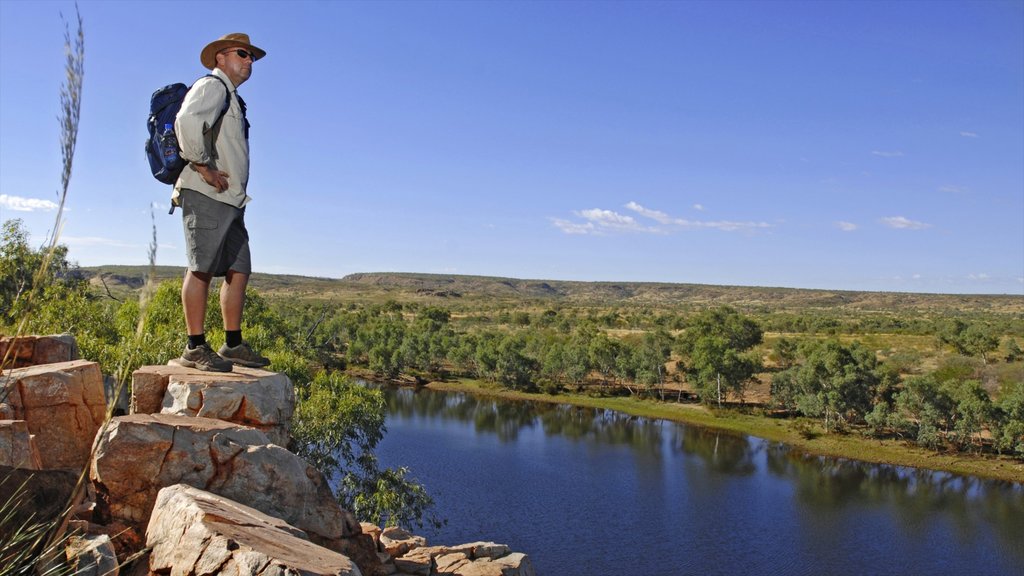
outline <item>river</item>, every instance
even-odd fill
[[[448,521],[444,527],[416,529],[432,544],[455,544],[489,539],[528,554],[539,576],[612,575],[635,576],[720,575],[1024,575],[1024,486],[934,472],[803,455],[778,443],[670,422],[629,416],[614,411],[477,397],[468,394],[385,387],[388,432],[376,451],[384,466],[406,465],[436,500],[436,512]]]

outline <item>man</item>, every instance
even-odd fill
[[[248,235],[244,222],[245,205],[251,200],[246,191],[249,171],[248,124],[244,102],[235,90],[251,76],[253,63],[267,53],[252,45],[247,34],[232,33],[210,43],[201,50],[200,62],[213,73],[198,80],[189,91],[176,118],[175,129],[183,159],[190,161],[175,184],[172,202],[181,207],[189,266],[184,277],[181,294],[188,337],[188,342],[177,364],[206,371],[231,372],[233,364],[253,367],[267,366],[270,360],[259,355],[241,337],[241,322],[247,284],[251,271]],[[219,294],[226,341],[216,354],[206,341],[204,321],[210,283],[213,277],[225,277]],[[230,104],[224,111],[226,98]]]

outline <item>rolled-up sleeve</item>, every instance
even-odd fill
[[[192,89],[188,92],[176,117],[175,132],[178,138],[182,158],[200,164],[209,164],[211,160],[211,152],[208,148],[209,142],[205,135],[218,119],[226,97],[225,86],[218,79],[206,77],[196,82]]]

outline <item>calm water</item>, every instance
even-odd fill
[[[476,398],[465,394],[385,388],[388,402],[387,435],[377,451],[383,465],[406,465],[428,489],[448,523],[441,529],[418,529],[433,544],[456,544],[484,539],[509,544],[514,550],[528,553],[541,576],[732,574],[925,575],[1024,575],[1024,486],[960,478],[946,474],[805,456],[768,441],[601,410]]]

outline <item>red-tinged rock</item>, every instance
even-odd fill
[[[149,564],[151,572],[183,576],[194,574],[228,574],[242,576],[262,576],[268,574],[301,574],[311,576],[362,576],[359,568],[346,556],[316,545],[309,541],[305,533],[281,520],[229,499],[182,484],[160,489],[147,529],[147,544],[151,549]]]
[[[9,467],[36,470],[42,469],[42,463],[33,438],[30,433],[26,422],[22,420],[0,420],[0,465]]]
[[[93,441],[105,417],[106,409],[101,372],[97,363],[80,360],[40,365],[6,371],[3,376],[10,387],[6,401],[16,419],[25,421],[34,439],[44,469],[72,468],[81,469],[87,464]]]

